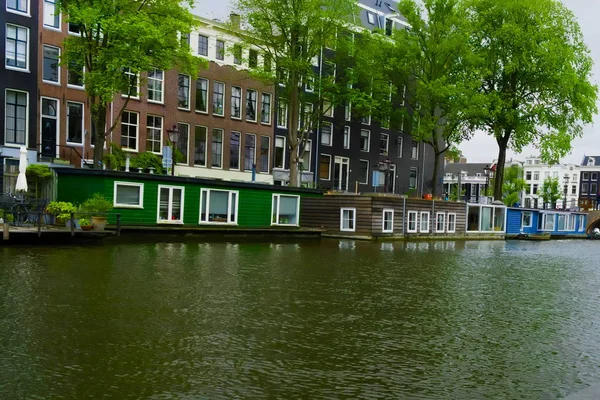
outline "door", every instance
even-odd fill
[[[386,192],[391,193],[395,193],[396,183],[396,165],[394,164],[390,164],[389,169],[388,175],[387,188]]]
[[[336,156],[334,162],[334,189],[342,191],[347,191],[348,189],[349,162],[349,158]]]
[[[58,121],[58,100],[47,98],[41,98],[41,156],[44,157],[53,158],[57,156],[57,143]]]

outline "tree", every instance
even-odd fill
[[[523,177],[523,170],[520,166],[516,165],[512,165],[507,169],[505,173],[505,177],[503,185],[503,195],[502,200],[506,206],[513,206],[521,200],[521,194],[526,187],[526,183]]]
[[[232,29],[245,46],[259,49],[266,59],[267,66],[274,65],[276,69],[265,68],[255,73],[278,88],[278,101],[283,103],[287,108],[288,148],[290,155],[290,186],[299,186],[298,169],[311,133],[318,124],[323,113],[343,102],[339,92],[346,86],[339,83],[339,68],[323,61],[322,52],[325,47],[334,48],[338,31],[342,35],[357,13],[357,9],[354,0],[237,0],[235,6],[241,17],[246,23],[245,29]],[[315,60],[320,60],[322,75],[314,74]],[[314,90],[310,91],[301,90],[307,85],[312,85]]]
[[[115,0],[111,1],[91,0],[62,0],[60,4],[61,10],[67,17],[70,24],[78,28],[80,35],[70,35],[66,38],[61,63],[67,65],[70,73],[75,74],[83,69],[83,79],[91,112],[92,126],[92,133],[94,140],[94,167],[98,168],[103,157],[103,150],[106,136],[115,129],[131,97],[139,95],[136,91],[141,72],[157,68],[165,71],[175,67],[194,76],[201,61],[191,55],[189,47],[185,41],[181,40],[181,35],[189,34],[196,24],[196,20],[187,7],[192,5],[193,0],[181,3],[177,0]],[[116,117],[113,124],[107,124],[110,103],[118,92],[127,95],[120,110],[114,110]]]
[[[479,81],[480,97],[477,102],[480,112],[473,126],[486,131],[496,139],[499,149],[494,192],[495,198],[502,198],[506,154],[508,147],[519,153],[525,146],[532,144],[538,147],[544,160],[560,159],[570,151],[572,139],[582,134],[582,124],[589,123],[596,112],[597,86],[590,82],[593,63],[574,15],[557,0],[466,0],[468,4],[467,18],[471,26],[470,42],[474,56],[473,60]]]
[[[544,209],[546,204],[550,204],[552,208],[555,207],[556,202],[561,198],[561,194],[559,186],[559,182],[557,178],[548,177],[544,181],[543,185],[540,189],[541,196],[544,202]]]
[[[387,32],[377,32],[372,35],[369,46],[360,46],[363,52],[370,48],[371,55],[380,53],[378,65],[368,69],[366,74],[378,74],[380,70],[390,84],[402,91],[403,99],[409,108],[398,117],[391,116],[394,128],[404,131],[404,121],[410,122],[411,134],[415,139],[431,146],[435,155],[432,182],[432,195],[436,195],[439,170],[443,165],[444,153],[452,147],[471,136],[468,123],[473,110],[476,106],[476,92],[478,82],[470,71],[468,38],[469,32],[465,23],[461,0],[401,0],[398,7],[400,13],[407,19],[410,29],[395,30],[390,39]],[[399,111],[392,106],[391,110],[386,107],[376,107],[381,111],[390,110],[393,114]]]

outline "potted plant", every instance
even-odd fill
[[[71,213],[77,212],[77,209],[71,202],[54,201],[49,203],[46,209],[48,213],[53,215],[55,218],[55,224],[60,225],[65,225],[66,221],[70,221]]]
[[[82,230],[88,231],[89,230],[93,229],[93,227],[90,220],[85,218],[80,218],[79,220],[79,224]]]
[[[95,193],[83,203],[82,208],[87,212],[92,213],[91,222],[94,231],[103,231],[105,228],[107,222],[107,218],[106,214],[113,208],[112,202],[107,199],[100,193]]]

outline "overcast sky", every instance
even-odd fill
[[[595,62],[593,79],[596,84],[600,75],[600,24],[597,19],[600,14],[600,0],[563,0],[564,4],[573,11],[580,24],[585,40],[591,51],[592,57]],[[477,162],[486,163],[498,157],[497,145],[494,139],[484,133],[477,133],[473,139],[460,145],[461,149],[469,162]],[[574,141],[572,152],[563,162],[580,163],[584,155],[600,155],[600,136],[595,129],[600,126],[600,118],[596,115],[593,125],[585,126],[583,137]],[[232,0],[196,0],[196,13],[205,17],[225,19],[232,9]],[[527,156],[534,156],[538,154],[532,147],[518,156],[511,152],[508,157],[522,160]]]

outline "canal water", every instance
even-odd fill
[[[84,247],[0,248],[0,399],[75,399],[111,397],[122,399],[389,399],[556,399],[600,381],[600,241],[375,243],[331,240],[311,240],[294,242],[167,242],[155,244],[123,243]]]

